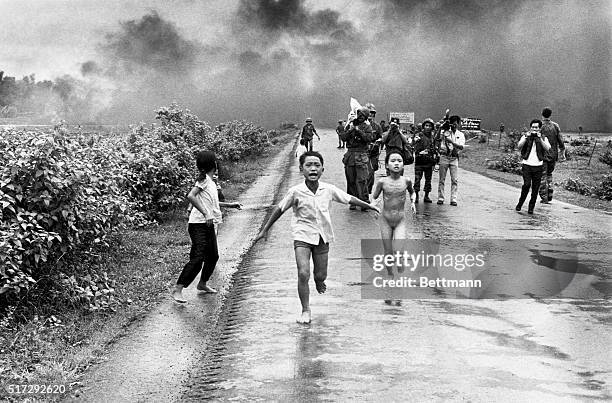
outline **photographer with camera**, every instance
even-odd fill
[[[538,197],[538,192],[542,177],[544,160],[548,151],[552,148],[546,136],[541,134],[542,121],[538,119],[533,119],[530,124],[530,129],[529,133],[524,133],[516,146],[520,150],[522,159],[522,169],[523,183],[519,200],[515,208],[516,211],[520,211],[531,187],[531,196],[528,207],[528,214],[532,214]]]
[[[447,171],[450,171],[451,181],[451,200],[450,204],[457,207],[458,179],[458,167],[459,151],[463,149],[465,145],[465,137],[463,133],[458,130],[461,120],[460,116],[454,115],[449,117],[449,109],[446,114],[437,136],[438,151],[440,156],[439,165],[438,199],[437,204],[440,205],[444,203],[444,194],[445,182]]]
[[[367,203],[369,199],[367,183],[370,170],[370,161],[368,153],[368,145],[374,140],[372,128],[368,119],[370,116],[370,109],[361,106],[351,118],[345,128],[344,132],[341,136],[342,140],[346,142],[347,151],[343,158],[343,163],[345,167],[345,174],[347,182],[347,193]],[[350,207],[351,210],[357,209],[353,204]],[[363,212],[368,209],[362,207]]]

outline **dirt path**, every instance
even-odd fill
[[[248,250],[264,219],[267,209],[273,202],[277,189],[285,177],[278,172],[285,172],[287,164],[294,155],[294,143],[293,139],[272,161],[253,186],[238,199],[244,206],[243,210],[234,212],[224,219],[224,223],[220,227],[218,241],[220,259],[211,281],[213,287],[219,290],[218,295],[200,294],[195,290],[196,281],[183,292],[188,303],[183,305],[176,304],[170,298],[148,314],[143,321],[127,329],[126,335],[110,347],[102,362],[84,376],[82,387],[67,400],[90,401],[175,401],[183,392],[182,382],[188,377],[189,372],[208,343],[208,338],[217,321],[219,311],[231,286],[231,279],[244,255]],[[185,262],[176,262],[178,267]]]

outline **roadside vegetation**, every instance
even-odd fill
[[[586,136],[572,136],[564,135],[566,150],[567,160],[563,162],[557,162],[553,176],[555,188],[555,198],[561,200],[584,207],[608,211],[612,211],[612,142],[606,139]],[[487,142],[487,137],[491,133],[471,134],[468,138],[467,145],[461,156],[461,167],[501,181],[517,187],[522,186],[520,152],[515,148],[521,135],[521,131],[509,131],[499,142],[499,137],[491,137]]]
[[[163,298],[168,286],[180,271],[180,264],[188,254],[190,242],[186,232],[186,195],[196,176],[194,156],[202,148],[215,151],[220,161],[219,181],[227,198],[235,198],[258,177],[269,158],[294,138],[295,130],[265,130],[245,121],[233,121],[212,127],[176,104],[156,111],[157,125],[138,125],[124,133],[87,132],[60,125],[48,131],[0,130],[0,386],[0,399],[7,397],[4,386],[10,384],[65,384],[67,388],[128,325],[139,318]]]

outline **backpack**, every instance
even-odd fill
[[[403,145],[403,155],[404,165],[410,165],[414,163],[415,159],[414,154],[414,150],[412,146],[407,143]]]

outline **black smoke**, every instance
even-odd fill
[[[253,67],[272,62],[266,54],[280,44],[288,46],[298,73],[306,70],[313,84],[303,88],[304,74],[296,74],[292,77],[301,102],[288,115],[312,115],[327,126],[345,113],[349,96],[375,103],[382,113],[394,110],[414,111],[418,120],[429,116],[438,118],[447,107],[462,115],[483,118],[485,127],[496,128],[502,120],[509,127],[520,127],[539,115],[544,105],[552,106],[555,118],[569,131],[580,125],[596,130],[611,130],[609,120],[604,119],[602,111],[610,101],[610,4],[605,1],[588,2],[528,1],[423,0],[415,1],[386,0],[350,4],[358,10],[360,25],[341,13],[330,10],[308,10],[303,0],[265,1],[241,1],[237,13],[236,31],[248,29],[247,52],[255,50],[259,56]],[[266,81],[261,77],[254,77],[251,87]],[[260,76],[264,70],[257,68],[252,71]]]
[[[314,7],[304,0],[241,0],[213,36],[204,37],[182,25],[180,19],[171,20],[161,9],[131,20],[118,22],[116,28],[100,39],[98,57],[82,64],[81,71],[84,80],[103,89],[106,97],[99,103],[101,121],[131,121],[151,118],[155,107],[176,101],[188,107],[202,118],[214,122],[237,118],[249,119],[270,127],[287,120],[299,121],[311,115],[316,125],[333,127],[338,118],[346,117],[349,97],[376,104],[381,119],[390,111],[413,111],[418,121],[428,117],[439,118],[447,107],[458,115],[482,118],[485,128],[497,128],[501,121],[509,128],[520,128],[539,115],[544,106],[552,106],[554,119],[567,131],[582,126],[587,130],[612,130],[610,120],[611,6],[608,1],[549,0],[491,1],[463,0],[359,0],[347,2],[338,9]]]
[[[103,50],[112,61],[124,65],[129,69],[134,66],[141,67],[147,67],[164,72],[184,72],[193,68],[197,55],[197,46],[192,42],[184,38],[178,31],[175,25],[161,18],[154,10],[139,20],[131,20],[121,23],[118,32],[106,34],[106,42],[102,46]]]

